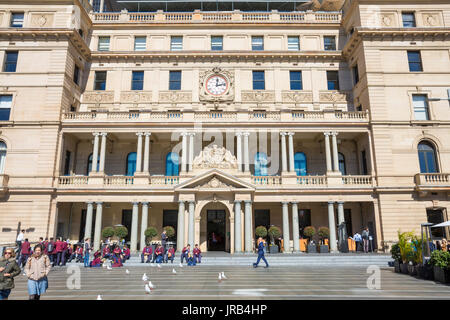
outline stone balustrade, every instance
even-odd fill
[[[58,186],[61,187],[70,186],[87,185],[89,177],[87,176],[62,176],[58,178]]]
[[[279,12],[275,10],[268,12],[242,12],[238,10],[230,12],[204,12],[197,10],[193,12],[164,12],[160,10],[156,12],[128,12],[125,9],[121,12],[116,12],[90,13],[93,23],[116,23],[118,22],[125,23],[192,23],[263,23],[333,23],[337,24],[341,22],[342,16],[340,12],[311,12],[313,11],[299,12],[295,11],[291,12]]]
[[[253,184],[260,186],[279,186],[282,184],[282,180],[280,176],[252,176],[252,180]]]
[[[134,177],[132,176],[105,176],[103,180],[103,184],[106,186],[125,186],[134,184]]]
[[[416,185],[425,186],[450,186],[450,173],[420,173],[415,175],[415,181]]]
[[[327,186],[327,177],[325,176],[298,176],[297,179],[297,185],[304,187],[308,187]]]
[[[342,184],[345,185],[360,185],[371,186],[373,185],[373,181],[372,176],[368,175],[348,175],[342,177]]]
[[[151,176],[149,179],[150,186],[151,185],[156,185],[160,186],[169,185],[175,185],[179,184],[179,176]]]

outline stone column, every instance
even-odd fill
[[[142,205],[142,211],[141,226],[140,245],[140,251],[142,251],[145,246],[146,243],[145,238],[145,230],[147,229],[148,225],[148,202],[143,202]]]
[[[332,132],[332,137],[333,155],[333,167],[334,172],[339,172],[339,165],[338,154],[337,141],[336,137],[338,133],[336,132]]]
[[[93,208],[93,202],[87,202],[87,208],[85,226],[84,239],[88,238],[92,238],[91,237],[92,229]],[[91,243],[92,243],[92,239],[91,239]]]
[[[100,5],[99,12],[103,12],[104,10],[104,0],[100,0]]]
[[[235,225],[235,253],[241,253],[242,251],[242,244],[241,223],[241,201],[236,201],[234,202],[235,206],[235,213],[234,217]]]
[[[137,151],[136,170],[137,173],[140,173],[142,170],[142,138],[143,134],[144,133],[140,132],[135,134],[138,136]]]
[[[242,134],[243,133],[240,132],[236,133],[237,141],[237,148],[236,152],[237,156],[238,170],[240,172],[242,172],[242,138]]]
[[[330,233],[329,240],[330,252],[333,253],[337,252],[336,237],[336,230],[334,212],[334,202],[330,201],[328,203],[328,213],[329,227]]]
[[[99,250],[100,248],[101,233],[102,223],[102,202],[97,202],[96,216],[95,223],[94,236],[93,247],[94,245],[94,250]]]
[[[298,202],[292,202],[292,217],[293,237],[293,248],[295,253],[296,253],[300,252],[299,241],[299,230],[298,211]]]
[[[249,160],[249,137],[250,133],[249,132],[245,132],[241,134],[244,136],[244,172],[248,173],[250,171]]]
[[[293,132],[289,132],[288,134],[289,140],[289,172],[294,173],[295,171],[294,153],[294,149],[293,138],[294,134]]]
[[[188,235],[188,242],[191,246],[191,250],[194,247],[195,243],[195,221],[194,217],[195,209],[195,202],[193,201],[189,201],[189,216]]]
[[[193,171],[192,170],[194,155],[194,139],[195,133],[189,133],[189,138],[190,136],[189,143],[189,172]]]
[[[104,173],[105,164],[106,146],[106,139],[107,133],[100,133],[100,134],[102,137],[101,141],[100,156],[99,168],[99,172]]]
[[[184,220],[185,212],[185,205],[184,201],[179,201],[178,219],[177,226],[177,252],[181,252],[184,246],[184,230],[185,224]]]
[[[91,172],[97,172],[98,155],[98,151],[99,133],[93,133],[94,137],[94,143],[93,150],[92,163]]]
[[[282,216],[283,222],[282,220],[283,226],[283,233],[284,253],[290,253],[290,245],[289,226],[289,221],[288,206],[288,202],[282,202]]]
[[[340,201],[336,203],[338,204],[338,224],[345,223],[344,208],[343,206],[344,202]]]
[[[139,208],[139,203],[137,202],[133,202],[132,216],[131,235],[131,241],[130,250],[134,253],[137,249],[137,240],[138,230]]]
[[[182,173],[186,173],[187,152],[187,140],[186,135],[187,137],[188,133],[184,132],[180,135],[182,135],[182,154],[181,167],[181,171]]]
[[[245,213],[244,217],[245,221],[245,253],[249,253],[253,252],[252,244],[252,240],[251,219],[251,202],[250,200],[246,200],[245,202],[244,200],[245,206]]]
[[[144,147],[144,155],[143,172],[148,175],[149,173],[149,166],[150,148],[150,139],[151,133],[147,132],[143,134],[145,135]]]
[[[331,172],[332,170],[331,159],[330,144],[329,137],[330,133],[328,132],[324,132],[325,140],[325,149],[326,161],[327,173]]]
[[[285,136],[286,138],[287,133],[283,132],[280,132],[281,138],[281,148],[282,166],[282,172],[286,172],[287,170],[287,156],[286,141]]]

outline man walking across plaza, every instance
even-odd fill
[[[264,267],[268,269],[269,265],[266,259],[265,260],[264,251],[265,243],[262,238],[263,237],[259,237],[258,240],[258,257],[256,263],[252,264],[255,269],[258,265],[261,259],[265,262],[266,266]]]

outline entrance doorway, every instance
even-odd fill
[[[226,214],[225,210],[207,210],[207,251],[225,251],[226,231]]]

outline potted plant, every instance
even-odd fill
[[[399,239],[398,243],[402,262],[400,266],[401,273],[408,274],[408,259],[413,249],[412,248],[411,240],[415,233],[411,232],[406,232],[400,233],[402,232],[398,231],[398,237]]]
[[[400,248],[397,242],[396,244],[392,245],[390,252],[391,252],[391,256],[394,260],[394,270],[396,273],[400,273],[400,264],[402,263],[400,251]]]
[[[255,230],[255,234],[257,239],[260,237],[264,239],[267,237],[268,232],[266,227],[262,226],[257,226]],[[264,247],[264,251],[266,251],[266,247]]]
[[[106,227],[102,230],[102,234],[101,232],[103,238],[106,239],[110,237],[113,237],[115,235],[115,231],[113,227]]]
[[[430,262],[433,266],[434,276],[434,280],[445,284],[450,282],[450,252],[447,252],[439,250],[436,250],[431,253],[431,257]]]
[[[275,226],[271,226],[268,231],[269,237],[270,235],[270,240],[271,242],[269,246],[269,253],[278,253],[279,251],[279,249],[277,245],[275,244],[274,239],[279,238],[281,235],[281,229]]]
[[[415,235],[412,240],[413,252],[412,257],[414,258],[412,259],[414,270],[409,274],[414,275],[416,275],[420,277],[424,277],[420,275],[423,274],[423,261],[422,254],[423,244],[423,240],[419,238]]]
[[[174,227],[170,226],[166,226],[162,229],[166,231],[166,234],[169,240],[173,239],[174,235],[175,235],[175,231]]]
[[[309,239],[308,240],[307,252],[310,253],[317,253],[317,249],[312,238],[316,233],[316,229],[312,226],[308,226],[304,228],[304,236]]]
[[[146,243],[149,243],[152,239],[153,237],[157,236],[158,233],[156,228],[154,227],[149,227],[144,231],[145,239]],[[156,245],[152,244],[152,249],[154,253],[155,251]]]
[[[322,226],[324,227],[319,227],[318,231],[318,235],[320,239],[320,248],[319,252],[322,253],[327,253],[329,252],[329,248],[328,245],[325,245],[325,239],[329,239],[329,236],[330,232],[328,227],[326,227]]]

